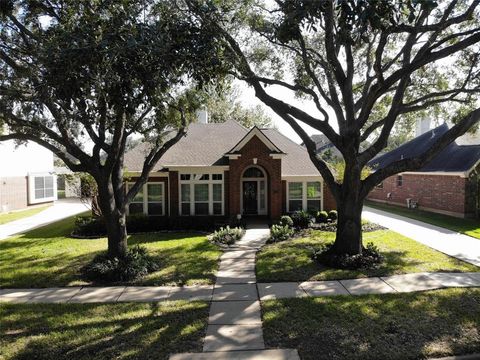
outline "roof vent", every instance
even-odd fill
[[[208,124],[208,114],[207,110],[203,109],[201,110],[197,110],[196,114],[197,116],[197,122],[201,124]]]

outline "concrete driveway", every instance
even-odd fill
[[[21,233],[61,220],[65,218],[79,214],[88,210],[88,208],[78,199],[63,199],[56,201],[54,205],[39,213],[30,217],[21,219],[1,225],[0,226],[0,240],[3,240],[13,235]]]
[[[365,206],[362,215],[363,218],[381,225],[439,251],[474,265],[480,266],[480,239],[478,239],[443,228],[405,217]]]

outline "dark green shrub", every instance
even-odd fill
[[[294,230],[287,225],[274,225],[271,227],[270,234],[269,243],[274,242],[285,241],[292,237],[294,234]]]
[[[378,248],[372,243],[368,243],[366,247],[363,248],[362,254],[358,255],[345,255],[347,254],[339,255],[335,254],[331,251],[333,243],[324,245],[318,249],[313,251],[312,259],[320,264],[335,268],[352,270],[363,269],[371,269],[376,268],[384,261],[384,257],[380,253]]]
[[[293,221],[291,217],[287,215],[281,216],[279,224],[283,226],[287,226],[292,227],[293,225]]]
[[[209,236],[209,238],[212,242],[228,245],[233,245],[236,241],[240,240],[244,233],[243,229],[238,227],[230,228],[230,226],[225,226],[227,227],[222,227]]]
[[[97,217],[93,217],[88,215],[86,216],[79,216],[75,217],[74,223],[75,225],[72,234],[76,236],[83,236],[88,237],[99,236],[103,236],[107,235],[105,223],[103,218]]]
[[[328,218],[333,221],[336,221],[338,218],[338,214],[336,210],[332,210],[328,212]]]
[[[313,218],[308,212],[301,210],[303,211],[298,211],[294,212],[291,216],[291,218],[293,222],[293,226],[297,228],[308,228],[311,224],[313,222]]]
[[[170,230],[187,230],[210,231],[214,231],[216,222],[218,221],[218,217],[210,216],[203,216],[199,217],[191,216],[180,216],[176,217],[170,217],[168,220]]]
[[[88,264],[82,268],[82,273],[84,278],[91,281],[103,283],[106,282],[116,282],[131,281],[142,277],[150,273],[159,269],[158,265],[152,257],[147,253],[147,249],[138,245],[128,249],[125,258],[110,257],[107,252],[98,255]]]
[[[328,220],[328,213],[325,211],[319,211],[316,216],[316,222],[319,223],[326,223]]]

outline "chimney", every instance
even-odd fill
[[[426,118],[417,119],[416,124],[416,130],[415,137],[417,137],[429,131],[430,129],[431,122],[430,117],[424,117]]]
[[[208,114],[207,110],[203,109],[199,110],[198,109],[196,113],[197,117],[197,122],[201,124],[208,124]]]

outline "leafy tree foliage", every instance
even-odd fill
[[[206,108],[208,109],[209,121],[215,123],[220,123],[229,120],[235,120],[247,128],[251,128],[254,126],[261,128],[265,128],[272,127],[272,121],[270,117],[260,105],[246,107],[238,101],[240,94],[239,88],[230,84],[228,85],[217,89],[215,88],[210,89],[207,93]]]
[[[195,14],[198,20],[216,27],[215,34],[225,42],[224,60],[233,64],[230,73],[253,87],[257,97],[272,109],[295,130],[305,144],[312,160],[336,199],[338,210],[338,227],[335,244],[330,250],[332,254],[358,254],[362,252],[361,215],[364,199],[374,186],[386,178],[400,172],[419,169],[459,136],[478,124],[480,116],[477,99],[480,88],[479,54],[480,50],[479,0],[451,0],[438,2],[433,0],[318,0],[280,0],[273,2],[254,0],[245,2],[177,0],[176,3]],[[429,150],[417,157],[401,159],[382,169],[378,169],[362,180],[362,171],[374,157],[387,147],[391,132],[406,118],[424,112],[441,114],[443,110],[456,123]],[[327,163],[315,154],[315,145],[301,125],[307,125],[323,133],[341,152],[346,163],[342,181],[337,181],[332,170]],[[309,111],[272,95],[269,89],[271,85],[280,87],[296,96],[310,100],[316,107],[316,111]]]
[[[99,1],[47,0],[0,0],[0,120],[8,126],[7,134],[0,136],[0,140],[33,141],[51,150],[73,171],[89,173],[95,181],[98,189],[98,205],[107,225],[110,256],[124,257],[127,249],[127,237],[125,220],[128,204],[146,181],[149,173],[162,155],[185,134],[186,127],[200,104],[199,86],[211,81],[216,73],[223,73],[215,56],[218,47],[214,40],[194,24],[185,20],[181,12],[165,2],[103,0]],[[132,137],[140,137],[151,144],[138,179],[132,187],[126,191],[123,177],[125,148]]]

